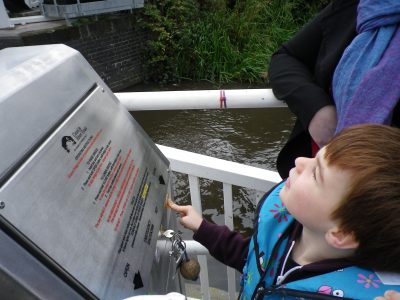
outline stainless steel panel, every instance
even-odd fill
[[[5,300],[11,300],[22,299],[26,300],[35,299],[80,300],[85,299],[59,278],[28,252],[8,236],[4,232],[0,230],[0,295],[0,299]]]
[[[45,133],[49,130],[70,110],[82,99],[92,86],[101,80],[77,51],[63,45],[47,45],[43,46],[8,48],[0,51],[0,178],[0,182],[20,159],[38,142]]]
[[[4,207],[0,211],[2,216],[100,299],[120,299],[130,296],[145,293],[149,286],[149,276],[155,249],[155,245],[163,211],[163,203],[169,178],[168,168],[169,163],[130,115],[107,90],[97,87],[77,109],[65,120],[22,166],[0,189],[0,201],[4,201]]]

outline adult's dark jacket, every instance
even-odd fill
[[[332,2],[290,40],[281,46],[271,59],[269,70],[269,80],[274,93],[277,98],[286,102],[289,108],[297,117],[294,127],[287,143],[278,155],[277,164],[278,171],[282,178],[286,178],[290,169],[294,166],[294,159],[300,156],[311,157],[311,138],[308,132],[309,124],[316,112],[323,107],[334,103],[332,98],[331,85],[334,71],[345,49],[356,35],[356,20],[358,0],[336,0]]]

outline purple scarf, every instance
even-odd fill
[[[357,29],[358,34],[345,51],[335,71],[333,79],[333,93],[337,111],[338,123],[336,133],[349,126],[356,124],[369,123],[390,124],[393,109],[400,98],[400,0],[361,0],[358,8]]]

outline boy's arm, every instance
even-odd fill
[[[207,248],[212,256],[221,262],[241,272],[244,266],[247,256],[250,239],[244,239],[243,236],[236,232],[231,231],[228,227],[214,224],[206,221],[202,217],[191,205],[184,206],[180,206],[170,201],[167,206],[180,215],[179,222],[186,228],[192,230],[194,234],[193,238]]]
[[[240,234],[230,230],[227,226],[217,225],[207,221],[203,220],[200,226],[193,236],[194,239],[206,247],[209,251],[211,255],[221,262],[237,270],[242,273],[243,268],[247,258],[250,238],[245,238]]]

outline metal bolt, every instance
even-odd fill
[[[4,209],[5,207],[5,202],[1,201],[0,202],[0,209]]]

